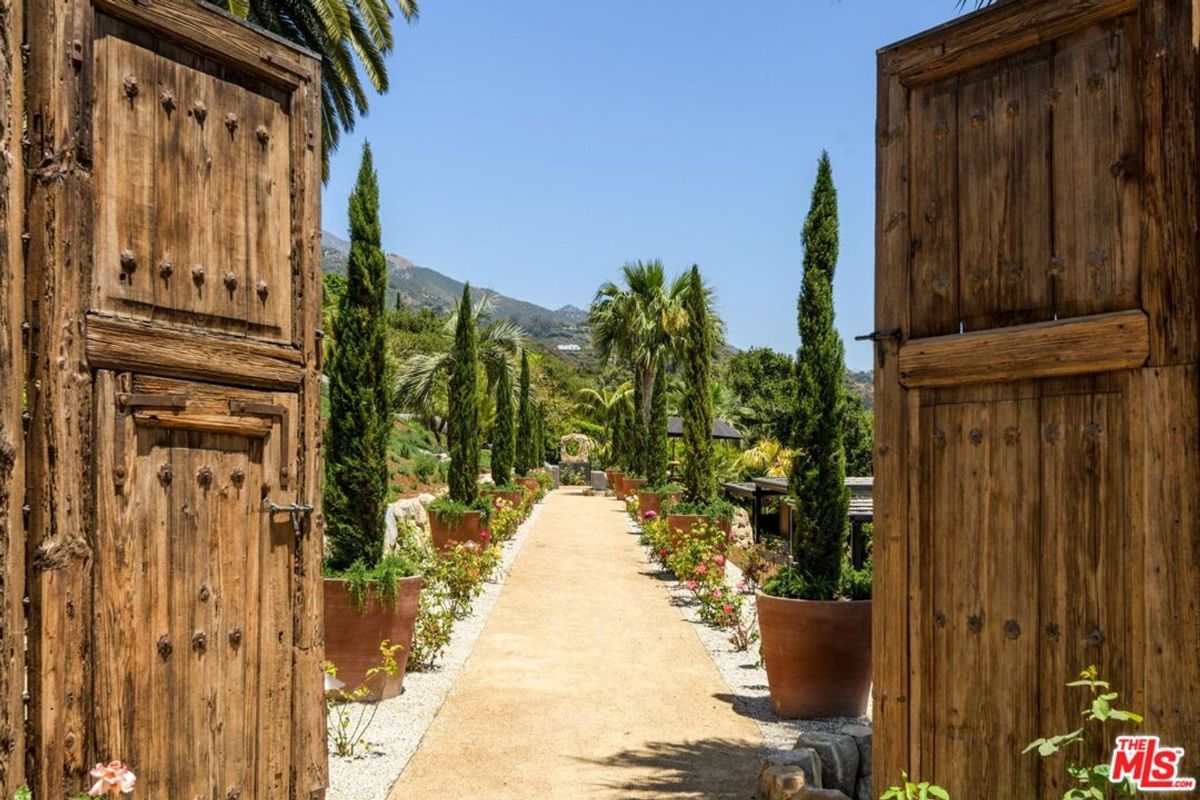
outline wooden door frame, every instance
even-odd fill
[[[91,553],[97,482],[92,454],[94,431],[93,370],[98,367],[154,372],[175,377],[292,391],[299,395],[299,433],[294,442],[299,496],[319,507],[296,555],[297,592],[294,599],[292,797],[321,798],[327,779],[320,665],[323,653],[321,578],[322,541],[319,394],[321,120],[319,62],[308,52],[248,26],[213,7],[190,0],[29,0],[26,24],[28,123],[27,317],[31,325],[29,391],[28,483],[29,707],[28,780],[38,798],[78,792],[96,758],[120,755],[95,753],[90,724],[94,711],[89,664],[92,609]],[[290,95],[293,308],[294,340],[291,347],[91,315],[94,186],[92,172],[93,39],[96,13],[105,13],[288,91]]]

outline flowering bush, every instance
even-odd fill
[[[455,619],[454,610],[448,599],[448,594],[442,585],[427,578],[423,586],[420,598],[420,610],[416,623],[413,642],[407,666],[410,671],[426,671],[432,669],[450,642]]]
[[[481,545],[472,542],[458,544],[442,552],[426,574],[426,578],[441,584],[444,589],[455,618],[461,618],[469,611],[472,600],[482,592],[482,583],[489,578],[499,562],[499,548]]]
[[[631,493],[626,496],[626,510],[630,517],[636,522],[641,521],[642,517],[639,512],[639,500],[637,494]]]
[[[522,512],[511,503],[503,498],[497,496],[494,500],[489,530],[496,543],[506,541],[514,535],[522,520]]]

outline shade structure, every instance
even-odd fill
[[[742,440],[742,436],[733,426],[723,420],[714,420],[712,438],[722,440]],[[667,426],[668,437],[681,438],[683,434],[683,427],[682,418],[677,416],[668,417]]]

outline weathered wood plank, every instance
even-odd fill
[[[1194,43],[1197,32],[1193,4],[1163,0],[1142,0],[1139,18],[1142,41],[1138,95],[1141,99],[1143,147],[1141,262],[1141,298],[1151,323],[1151,366],[1195,363],[1200,357],[1200,280],[1196,220],[1200,215],[1196,177],[1200,169],[1197,153],[1197,63]]]
[[[1019,0],[1000,4],[972,15],[929,30],[881,49],[879,53],[880,62],[887,74],[898,74],[908,86],[946,77],[986,63],[992,62],[1056,39],[1106,20],[1136,11],[1140,0],[1064,0],[1060,3],[1041,0]]]
[[[25,225],[24,204],[25,181],[20,136],[24,111],[22,84],[24,77],[19,45],[24,23],[24,5],[12,2],[0,14],[0,227],[0,751],[0,796],[9,797],[25,780],[25,731],[23,701],[25,649],[23,599],[25,592],[25,530],[22,510],[25,504],[25,447],[22,416],[26,355],[22,331],[25,314],[25,271],[21,237]]]
[[[151,4],[130,0],[94,0],[97,8],[162,37],[183,44],[219,61],[235,66],[261,78],[285,87],[314,82],[318,79],[316,62],[312,54],[283,39],[253,28],[212,6],[195,0],[158,0]]]
[[[1051,203],[1048,112],[1045,99],[1050,89],[1049,49],[1040,48],[959,76],[958,121],[958,202],[959,308],[964,329],[972,330],[1032,322],[1053,318],[1050,275]]]
[[[1138,257],[1140,216],[1140,137],[1136,93],[1137,45],[1136,17],[1124,17],[1077,33],[1058,42],[1053,57],[1052,119],[1054,252],[1051,269],[1054,291],[1054,308],[1058,319],[1140,307],[1140,273]]]
[[[92,523],[94,511],[92,378],[85,354],[84,312],[92,284],[93,200],[91,79],[94,12],[88,0],[36,1],[27,5],[26,40],[29,45],[26,84],[28,155],[28,288],[31,328],[29,398],[31,418],[27,449],[28,547],[28,748],[29,782],[36,797],[62,797],[86,790],[86,772],[94,765],[92,722]]]
[[[1137,310],[1096,315],[953,335],[911,340],[900,348],[900,381],[907,387],[929,387],[1071,375],[1134,368],[1144,365],[1149,354],[1149,329],[1147,315]]]
[[[919,775],[921,766],[910,749],[909,598],[908,439],[907,396],[899,380],[898,341],[884,339],[876,342],[875,397],[875,518],[872,638],[876,774],[892,776],[906,770]],[[877,126],[875,329],[905,335],[909,324],[909,251],[910,243],[909,202],[909,92],[896,78],[887,76],[881,65],[878,87]]]
[[[960,285],[958,240],[959,236],[958,162],[959,120],[957,78],[913,89],[911,105],[911,173],[921,178],[911,184],[911,283],[910,294],[912,306],[910,336],[932,336],[958,332],[961,318],[959,304]]]
[[[162,326],[151,323],[112,319],[89,314],[86,327],[88,359],[96,367],[150,372],[170,376],[267,388],[295,388],[303,378],[301,354],[294,348]]]

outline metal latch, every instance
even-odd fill
[[[182,410],[188,406],[186,396],[175,394],[158,394],[119,392],[116,396],[117,411],[114,422],[114,459],[113,478],[115,487],[123,487],[127,478],[125,422],[135,409],[149,409]]]
[[[271,503],[269,509],[272,514],[277,513],[285,512],[289,513],[292,523],[294,534],[297,539],[303,538],[303,528],[301,524],[301,516],[311,514],[315,507],[311,504],[281,504]]]
[[[229,399],[229,413],[273,417],[277,417],[280,421],[280,487],[288,488],[289,466],[291,458],[289,446],[289,414],[286,406],[235,399]]]
[[[867,334],[855,336],[855,341],[872,341],[874,344],[884,340],[899,340],[902,332],[899,328],[887,330],[875,330]],[[880,368],[884,365],[884,350],[877,347],[878,359]]]

